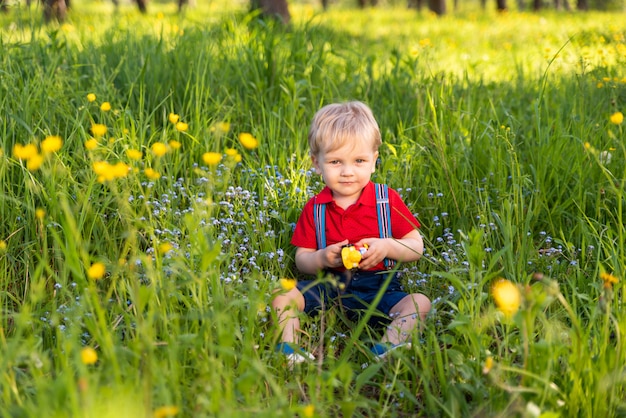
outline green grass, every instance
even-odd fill
[[[107,3],[77,3],[66,24],[42,26],[39,9],[14,8],[0,20],[0,416],[165,416],[169,406],[180,416],[621,416],[625,413],[624,246],[625,125],[610,123],[611,114],[626,111],[626,35],[618,13],[494,13],[470,8],[442,18],[389,6],[359,11],[340,5],[323,14],[315,3],[291,5],[294,23],[288,29],[246,14],[246,2],[234,5],[213,1],[178,16],[174,4],[152,3],[147,17],[125,4],[117,12]],[[426,293],[433,301],[433,312],[410,350],[376,364],[367,355],[367,346],[380,330],[351,322],[336,310],[306,322],[304,341],[320,361],[290,372],[272,350],[277,338],[269,303],[280,277],[298,277],[289,240],[301,207],[322,185],[308,161],[306,135],[311,116],[325,103],[361,99],[371,106],[381,127],[384,143],[375,179],[398,189],[421,222],[427,253],[417,264],[402,266],[406,289]],[[498,312],[489,293],[491,284],[500,276],[520,285],[523,309],[509,319]],[[65,142],[34,171],[12,153],[16,144],[41,143],[47,135],[59,135]],[[129,164],[127,176],[103,184],[92,168],[95,161]],[[225,154],[219,166],[206,166],[202,154],[235,149],[241,161]],[[86,149],[93,122],[108,126],[96,149]],[[246,131],[261,143],[255,150],[244,149],[237,138]],[[98,261],[107,267],[103,279],[88,278],[89,267]],[[160,157],[150,151],[153,143],[181,144]],[[94,365],[80,361],[83,348],[94,347],[99,358]],[[167,117],[177,113],[189,128],[179,132]],[[621,281],[606,288],[600,274],[610,273]],[[142,150],[141,161],[129,160],[128,149]],[[146,167],[159,173],[156,179],[147,178]],[[110,112],[99,109],[105,100],[113,105]]]

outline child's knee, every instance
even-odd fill
[[[286,292],[282,289],[277,289],[274,293],[272,301],[272,307],[276,310],[282,311],[286,309],[290,309],[294,308],[300,311],[304,310],[304,298],[301,292],[296,287]]]
[[[418,312],[426,314],[427,313],[431,310],[431,306],[432,306],[430,299],[426,296],[422,294],[413,294],[413,299],[418,308]]]

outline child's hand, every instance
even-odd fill
[[[359,245],[367,245],[368,247],[367,251],[363,255],[361,260],[359,264],[359,269],[366,270],[370,269],[374,267],[381,262],[386,258],[388,254],[388,250],[384,239],[373,238],[371,239],[362,240],[357,243]]]
[[[325,249],[321,250],[323,259],[323,265],[329,268],[336,268],[342,266],[343,264],[341,253],[342,247],[347,244],[348,244],[348,240],[344,240],[344,241],[334,244],[327,246]]]

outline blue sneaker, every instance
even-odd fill
[[[400,348],[404,348],[411,349],[411,342],[403,342],[405,343],[400,343],[396,345],[389,343],[377,343],[369,350],[374,354],[374,358],[376,361],[380,361],[384,359],[388,354]]]
[[[312,354],[301,348],[296,346],[295,348],[290,344],[285,342],[281,342],[276,345],[275,351],[282,354],[286,357],[288,366],[291,368],[297,364],[315,360],[315,358]]]

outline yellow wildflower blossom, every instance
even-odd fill
[[[622,123],[624,119],[624,116],[621,111],[620,113],[619,111],[614,113],[610,116],[610,122],[613,124],[618,125]]]
[[[173,124],[176,124],[179,120],[179,115],[174,113],[169,113],[168,118],[169,122]]]
[[[484,374],[488,374],[491,370],[493,367],[494,363],[493,358],[492,356],[488,356],[485,361],[482,372]]]
[[[499,310],[504,313],[505,316],[509,317],[517,312],[521,304],[521,294],[518,287],[511,282],[505,279],[498,279],[492,287],[492,295]]]
[[[178,122],[177,122],[175,126],[178,131],[183,132],[187,131],[188,129],[188,124],[184,122],[180,121]]]
[[[97,140],[94,138],[90,138],[92,139],[86,140],[84,144],[86,149],[91,151],[97,148],[99,144]]]
[[[111,104],[108,102],[103,102],[100,107],[101,110],[105,112],[107,112],[111,110]]]
[[[303,417],[307,418],[311,418],[315,416],[315,406],[311,404],[307,404],[303,409]]]
[[[94,171],[98,177],[98,181],[102,183],[127,176],[130,168],[127,164],[120,162],[114,165],[109,164],[108,162],[102,161],[97,161],[93,163],[92,167]]]
[[[150,179],[153,180],[157,180],[161,177],[160,173],[155,170],[151,168],[146,168],[144,171],[145,175]]]
[[[2,240],[0,240],[0,251],[5,251],[7,249],[7,245],[6,241]]]
[[[91,129],[92,134],[96,137],[100,137],[105,135],[107,133],[107,129],[106,125],[102,124],[92,124]]]
[[[40,154],[36,154],[29,158],[26,164],[27,169],[30,171],[35,171],[39,169],[44,161],[44,157]]]
[[[229,148],[225,150],[225,154],[236,162],[240,162],[242,159],[242,155],[236,149],[232,148]]]
[[[87,94],[87,100],[90,102],[94,102],[96,99],[96,95],[94,93],[91,93]]]
[[[178,414],[180,409],[176,406],[161,406],[154,411],[154,418],[161,418],[172,417]]]
[[[249,150],[252,150],[258,147],[259,144],[257,139],[249,133],[240,133],[239,136],[239,140],[243,147]]]
[[[203,154],[202,158],[205,164],[210,165],[216,165],[221,161],[222,157],[222,155],[218,153],[214,152],[208,152]]]
[[[13,156],[18,159],[23,160],[28,160],[34,156],[39,154],[36,145],[32,144],[23,145],[18,143],[14,145],[13,150]]]
[[[100,262],[94,262],[89,268],[87,272],[87,276],[89,279],[98,280],[104,277],[106,270],[104,263]]]
[[[159,254],[165,254],[173,249],[173,245],[171,243],[167,242],[162,242],[164,243],[159,244],[158,249]]]
[[[279,278],[279,283],[282,289],[286,291],[289,291],[296,287],[296,280],[291,278],[281,278],[280,280]]]
[[[224,122],[220,122],[217,124],[217,128],[221,133],[225,133],[229,132],[230,128],[230,124],[231,123],[227,122],[222,121]]]
[[[168,148],[166,144],[161,142],[156,142],[151,146],[151,150],[154,155],[158,157],[162,157],[164,155],[168,152]]]
[[[50,135],[52,136],[48,136],[42,141],[41,146],[42,151],[46,153],[53,153],[58,151],[61,149],[63,142],[60,136],[54,136]]]
[[[182,145],[181,142],[180,142],[176,140],[170,140],[168,143],[171,149],[176,150],[180,149]]]
[[[126,152],[127,157],[132,160],[137,161],[141,159],[143,155],[141,151],[134,149],[127,149]]]
[[[603,272],[600,274],[600,278],[603,280],[604,286],[604,288],[611,289],[613,284],[617,284],[620,280],[615,276],[609,273]]]
[[[86,347],[81,350],[80,354],[81,362],[86,365],[91,365],[95,364],[98,360],[98,356],[96,350],[91,347]]]
[[[120,162],[119,162],[113,166],[113,174],[115,178],[122,178],[127,176],[130,168],[127,164]]]

